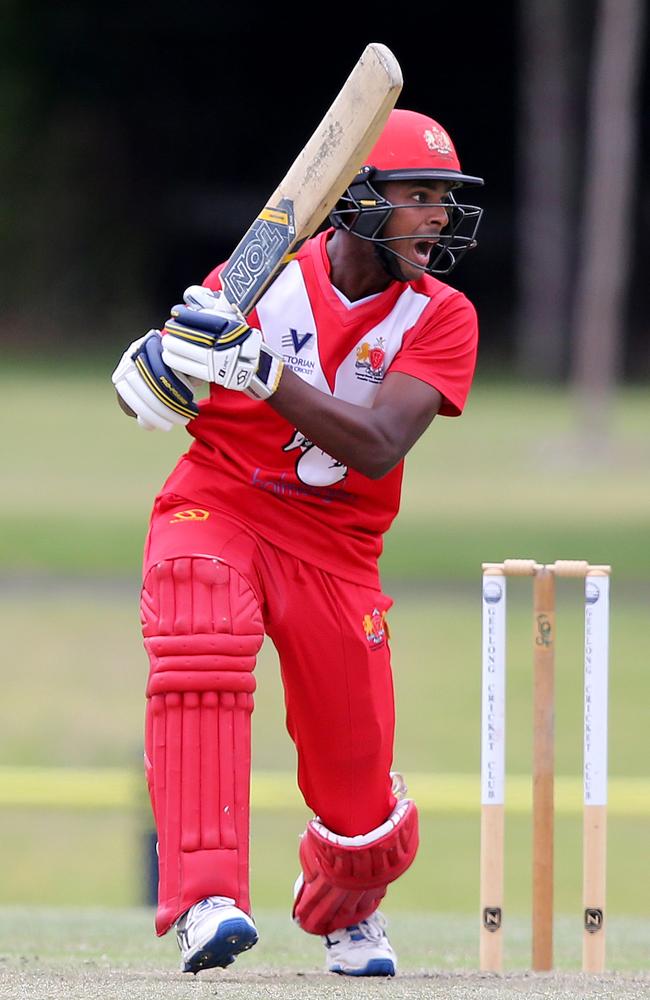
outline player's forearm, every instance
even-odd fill
[[[403,458],[403,444],[380,410],[366,408],[329,396],[306,383],[285,366],[278,388],[268,402],[271,407],[304,434],[313,443],[337,460],[371,478],[381,478]]]

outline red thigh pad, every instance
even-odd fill
[[[389,884],[403,874],[413,861],[419,842],[417,808],[412,800],[404,799],[396,806],[387,822],[367,835],[356,837],[341,837],[334,834],[316,820],[309,823],[300,843],[300,857],[302,868],[302,882],[294,905],[293,918],[308,933],[325,935],[336,929],[356,924],[373,913],[385,895]]]
[[[161,935],[194,903],[210,894],[234,897],[238,906],[250,912],[248,870],[250,759],[250,723],[255,685],[253,669],[263,638],[263,624],[257,598],[243,577],[224,562],[206,557],[167,559],[151,567],[144,584],[141,605],[144,644],[150,659],[146,729],[146,771],[159,842],[159,901],[155,929]]]

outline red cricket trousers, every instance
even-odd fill
[[[194,686],[186,677],[199,677],[199,689],[210,665],[207,629],[219,630],[220,622],[235,621],[240,613],[259,621],[278,652],[285,697],[287,728],[297,750],[299,786],[306,804],[330,830],[347,837],[366,833],[382,824],[395,806],[389,773],[393,762],[394,699],[386,614],[393,601],[380,591],[330,575],[280,549],[255,534],[254,529],[232,517],[169,494],[158,498],[154,508],[144,556],[143,623],[154,679],[174,677],[184,693]],[[178,885],[175,851],[183,845],[183,789],[170,797],[169,788],[176,781],[187,784],[194,751],[186,746],[184,760],[175,767],[176,742],[192,740],[192,727],[181,721],[177,726],[167,725],[164,750],[154,752],[153,722],[148,727],[148,769],[168,769],[167,776],[148,774],[159,842],[172,830],[180,843],[160,844],[161,859],[167,857],[168,886],[161,889],[157,929],[162,934],[187,907],[206,894],[236,895],[240,906],[249,910],[247,876],[248,848],[248,819],[243,817],[237,828],[240,888],[234,890],[227,878],[222,887],[217,870],[226,854],[194,853],[191,886]],[[191,654],[195,615],[182,605],[203,601],[183,567],[207,565],[229,575],[227,585],[210,587],[210,626],[201,611],[201,656],[177,656],[179,648]],[[233,742],[215,744],[214,754],[233,756],[237,782],[247,784],[251,749],[237,745],[236,734]],[[162,573],[166,579],[189,578],[190,584],[158,586],[152,599],[151,577]],[[159,623],[183,621],[182,633],[162,642],[155,631],[175,631]],[[174,671],[160,675],[160,666],[169,663],[168,646],[174,652]],[[232,653],[232,674],[216,673],[223,688],[223,676],[239,676]],[[218,772],[219,761],[209,762],[207,774]],[[207,710],[202,717],[201,732],[210,724]],[[210,746],[209,735],[203,735],[203,746]],[[240,743],[248,737],[238,727]]]

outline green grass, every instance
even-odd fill
[[[402,511],[388,537],[382,564],[387,579],[474,580],[481,562],[512,555],[531,556],[543,561],[572,557],[613,563],[618,580],[647,580],[650,515],[647,500],[650,490],[650,398],[644,389],[622,389],[612,410],[608,440],[597,442],[579,439],[573,402],[564,390],[496,385],[478,380],[463,418],[436,420],[407,458]],[[179,428],[169,434],[142,432],[118,410],[107,370],[92,376],[54,374],[25,376],[14,370],[3,394],[4,422],[13,429],[3,472],[4,488],[0,504],[0,567],[21,571],[111,572],[138,573],[144,532],[153,495],[191,439]]]

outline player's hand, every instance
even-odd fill
[[[175,370],[229,389],[243,392],[254,399],[267,399],[277,388],[283,368],[282,359],[264,343],[260,331],[249,326],[222,295],[200,286],[191,286],[184,293],[185,304],[175,305],[163,331],[163,361]]]
[[[162,360],[162,340],[160,330],[151,330],[143,337],[133,342],[124,353],[111,377],[117,393],[137,418],[137,423],[144,429],[169,431],[175,425],[185,425],[198,414],[198,408],[194,402],[193,391],[195,384],[185,375],[174,371]]]

